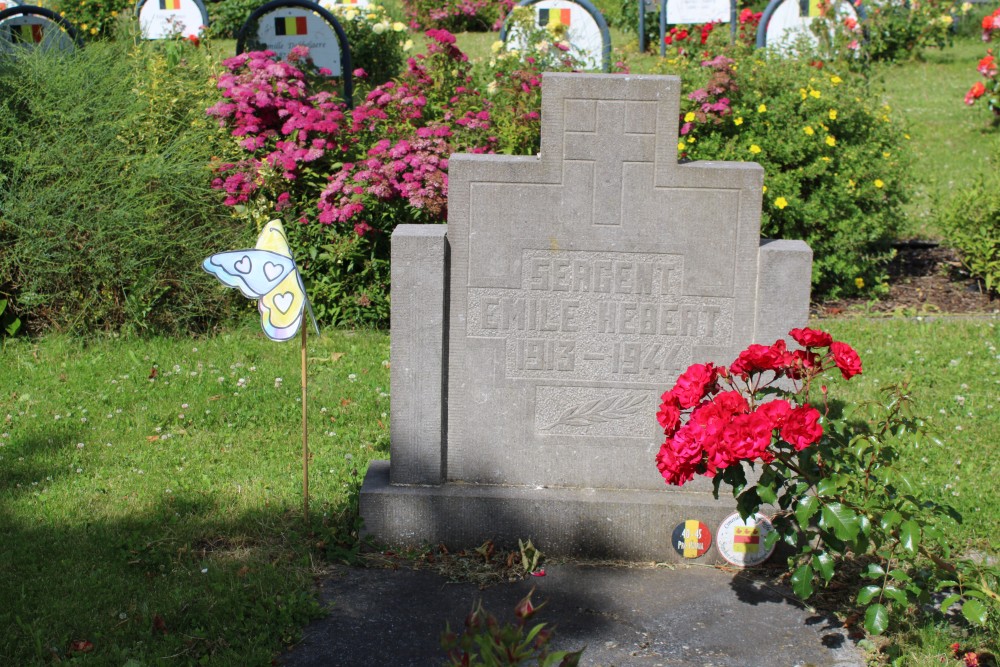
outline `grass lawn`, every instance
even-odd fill
[[[73,340],[55,336],[3,341],[0,360],[0,664],[39,665],[69,660],[75,664],[143,666],[157,664],[265,665],[318,612],[312,583],[328,563],[352,559],[358,551],[357,489],[370,459],[388,457],[389,368],[388,333],[331,331],[309,340],[309,412],[312,512],[308,523],[302,517],[299,357],[297,344],[275,345],[250,327],[202,339]],[[1000,427],[1000,321],[996,319],[836,319],[816,323],[859,349],[866,373],[849,383],[831,380],[832,396],[853,405],[877,398],[881,387],[908,381],[930,426],[930,436],[904,451],[900,463],[928,497],[954,505],[966,518],[953,532],[955,550],[997,555],[1000,509],[995,444]],[[1000,134],[987,132],[987,113],[961,104],[983,52],[982,42],[962,37],[954,48],[928,54],[924,60],[880,69],[890,102],[906,117],[918,161],[913,173],[921,191],[909,210],[911,234],[935,237],[933,210],[936,200],[992,168],[988,151]],[[903,649],[907,665],[939,664],[952,640],[999,650],[995,639],[920,617],[890,639]],[[476,58],[488,58],[496,33],[459,35],[459,46]],[[636,73],[655,58],[634,58]],[[627,41],[614,32],[615,45]]]

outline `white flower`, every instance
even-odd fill
[[[385,32],[387,26],[382,23],[377,23],[372,26],[372,31],[376,34],[381,34]]]

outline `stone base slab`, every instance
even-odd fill
[[[665,489],[661,491],[559,488],[538,488],[447,483],[439,486],[390,485],[388,460],[371,461],[360,494],[360,512],[364,522],[363,532],[383,544],[401,547],[418,547],[443,543],[452,550],[476,547],[491,539],[501,549],[517,548],[517,541],[530,539],[544,555],[634,561],[724,563],[714,543],[715,532],[724,518],[734,511],[735,501],[723,494],[718,501],[710,493]],[[671,543],[673,530],[686,520],[698,520],[709,526],[714,544],[704,555],[694,560],[682,558]]]

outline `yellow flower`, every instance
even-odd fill
[[[403,46],[403,51],[408,51],[412,49],[414,45],[413,41],[411,39],[407,39]]]
[[[891,152],[883,152],[883,154],[882,154],[884,158],[889,158],[891,154],[889,153]]]
[[[826,156],[824,156],[820,159],[825,162],[830,162],[831,160],[831,158]]]
[[[909,134],[904,134],[904,139],[908,140],[912,139],[911,138]]]
[[[837,111],[834,109],[830,109],[828,115],[830,120],[836,120],[837,118]]]
[[[696,141],[696,137],[694,136],[690,136],[686,139],[689,144],[697,142]]]
[[[401,32],[406,30],[406,24],[397,21],[392,24],[392,28],[394,32]]]
[[[809,91],[809,95],[814,98],[818,98],[817,99],[821,97],[821,92],[818,90],[813,89]]]
[[[963,14],[967,13],[971,10],[973,6],[971,2],[964,2],[961,6],[961,10]]]
[[[783,197],[779,197],[775,200],[774,205],[780,209],[784,209],[788,204],[787,200]]]
[[[491,48],[492,53],[497,54],[502,50],[504,46],[504,42],[500,40],[497,40],[492,43]]]
[[[762,150],[758,145],[754,144],[750,146],[749,151],[754,154],[759,154]]]
[[[353,9],[351,9],[345,12],[345,20],[352,21],[358,17],[359,13]]]
[[[686,145],[684,141],[680,141],[678,144],[678,150],[685,150],[687,146]]]
[[[859,289],[863,288],[865,283],[864,282],[863,278],[859,277],[856,277],[854,282],[855,282],[856,287]]]
[[[767,186],[765,185],[763,186],[762,187],[762,193],[766,193],[767,191]]]
[[[767,109],[766,105],[762,103],[763,104],[760,104],[757,110],[758,113],[764,113],[768,110]]]
[[[87,30],[88,28],[88,24],[85,23],[81,25],[81,27],[83,30]]]
[[[802,100],[805,101],[808,95],[806,89],[802,88],[801,87],[799,91]]]
[[[838,76],[837,75],[833,75],[830,80],[832,84],[836,85],[842,83],[842,79]]]
[[[848,183],[850,188],[854,188],[856,185],[856,181],[852,179],[849,179]]]
[[[945,14],[940,17],[941,24],[942,22],[945,26],[949,26],[953,23],[953,19],[950,15],[946,14]]]
[[[93,26],[90,30],[90,32],[92,35],[96,35],[98,32],[98,28],[94,27]]]
[[[685,114],[684,119],[685,122],[691,122],[695,120],[697,115],[693,112],[689,112]]]
[[[825,140],[825,141],[827,145],[832,147],[836,145],[836,139],[832,136],[828,135]]]
[[[811,136],[815,134],[815,133],[814,129],[810,126],[806,126],[803,131],[806,135]]]
[[[880,179],[875,179],[874,184],[876,188],[883,188],[884,186],[884,182]]]
[[[111,11],[111,15],[112,17],[116,17],[118,16],[118,12],[114,10]]]
[[[741,117],[736,117],[733,122],[734,122],[734,125],[738,126],[742,124],[743,122],[743,118]]]

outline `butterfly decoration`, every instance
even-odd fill
[[[247,298],[257,299],[264,332],[271,340],[285,341],[295,337],[302,323],[303,314],[307,309],[318,334],[318,329],[298,270],[291,253],[283,226],[279,220],[272,220],[266,224],[260,233],[254,248],[224,252],[212,255],[204,260],[202,266],[204,270],[218,278],[225,286],[238,288]]]

